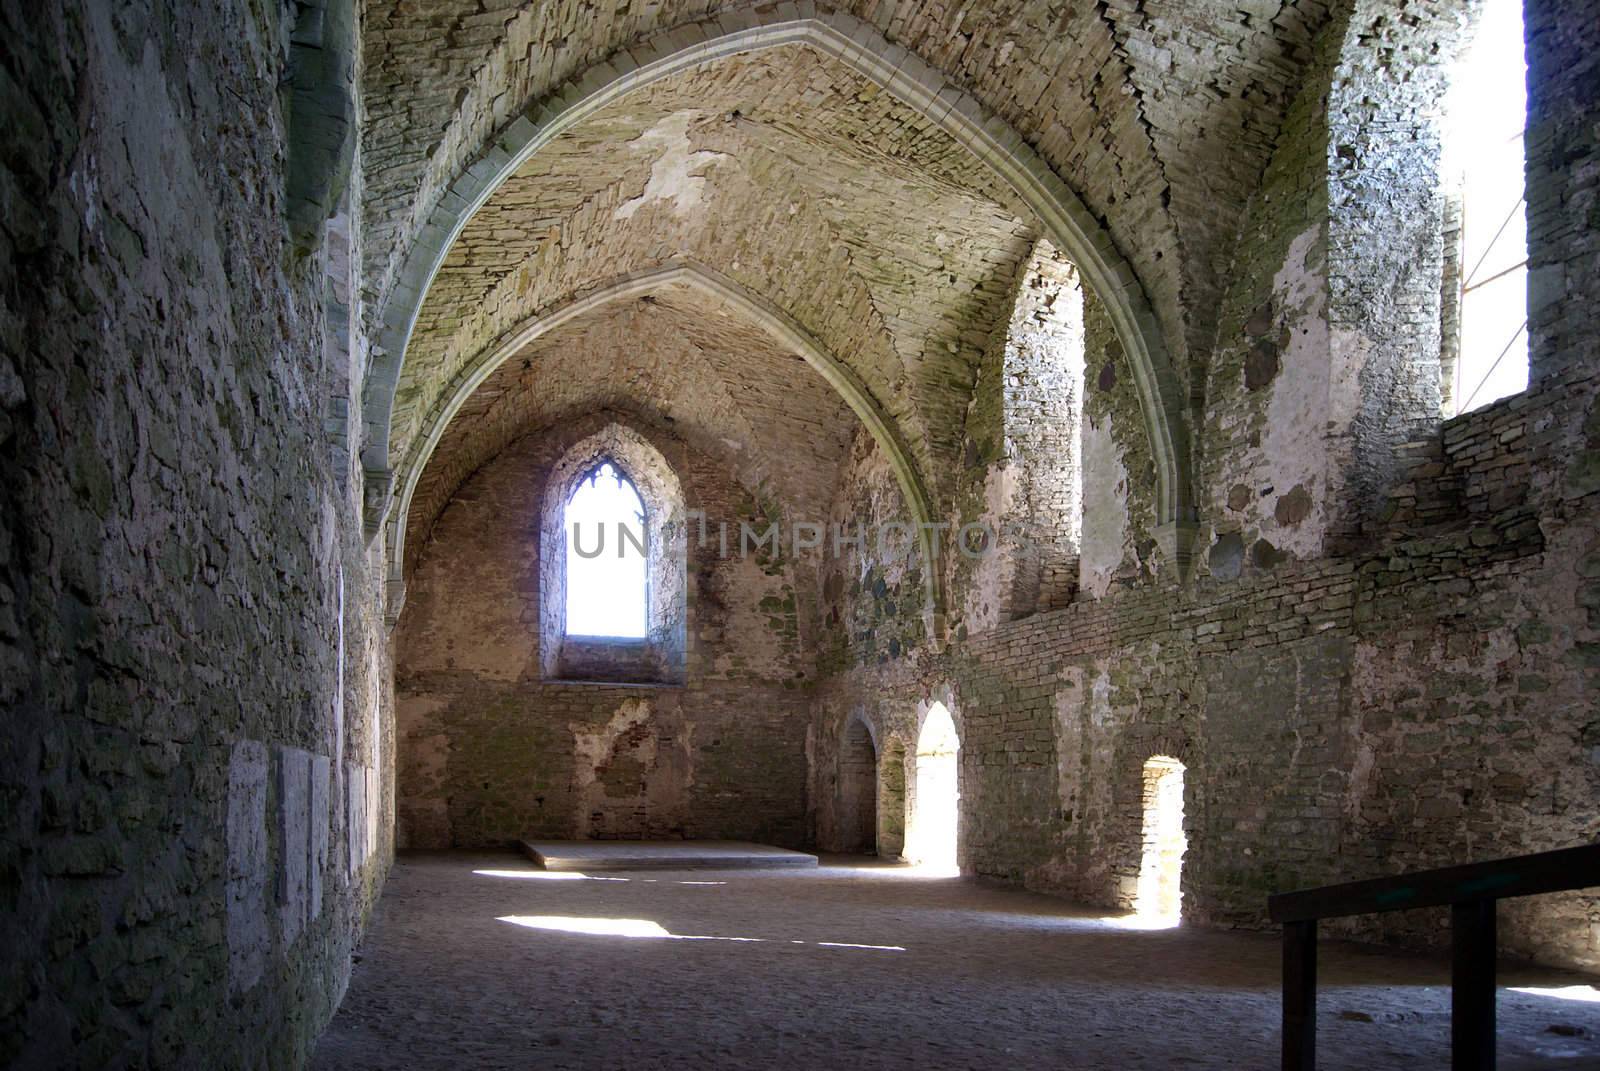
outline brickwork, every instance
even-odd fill
[[[421,309],[396,397],[390,455],[401,459],[446,386],[488,345],[543,308],[620,276],[675,258],[708,264],[784,309],[854,370],[906,435],[932,475],[957,449],[968,387],[991,322],[1004,315],[1005,293],[1032,236],[1010,194],[964,149],[836,61],[795,47],[679,74],[606,107],[529,160],[471,219],[446,259]],[[602,146],[623,146],[606,169],[593,166]],[[702,214],[751,222],[738,227],[704,226]]]
[[[360,395],[347,364],[361,348],[327,346],[323,263],[292,254],[284,159],[296,152],[276,87],[289,81],[292,5],[0,4],[0,108],[5,115],[0,174],[0,706],[7,722],[0,757],[0,1065],[27,1067],[237,1067],[303,1063],[349,978],[349,953],[388,864],[391,740],[384,730],[391,674],[381,624],[382,546],[364,547],[348,463],[326,447],[328,399]],[[293,137],[315,126],[303,113]]]
[[[957,5],[861,1],[846,10],[955,80],[1018,130],[1105,220],[1151,290],[1173,344],[1204,353],[1211,328],[1209,311],[1238,213],[1254,187],[1327,6],[1314,0],[1285,4],[1268,16],[1224,5],[1149,3],[1130,8],[1061,10],[1029,1],[987,6],[981,17]],[[366,147],[381,175],[372,196],[373,256],[367,273],[382,296],[405,249],[444,189],[518,113],[613,54],[676,25],[681,31],[716,5],[695,2],[588,11],[567,3],[523,9],[497,4],[376,4],[367,19],[371,115]],[[802,3],[793,9],[803,16],[821,8]],[[728,24],[750,16],[741,9]]]
[[[817,638],[818,670],[825,673],[853,665],[898,659],[927,642],[923,573],[927,567],[910,531],[891,527],[908,521],[909,511],[881,452],[865,434],[858,434],[840,480],[839,488],[828,514],[829,544],[817,570],[816,624],[809,632]],[[834,532],[839,534],[839,547],[833,547]]]
[[[950,708],[959,735],[960,863],[967,872],[1122,908],[1137,896],[1153,755],[1185,766],[1184,914],[1197,923],[1258,927],[1272,890],[1594,841],[1600,785],[1600,169],[1595,0],[1527,0],[1530,392],[1440,423],[1450,356],[1448,220],[1437,174],[1437,107],[1471,2],[850,0],[847,4],[476,0],[0,3],[0,703],[8,722],[0,760],[0,1065],[299,1067],[333,1009],[395,846],[501,845],[520,837],[738,837],[785,845],[917,852],[918,733],[935,702]],[[822,519],[864,539],[808,557],[719,555],[703,545],[653,578],[675,597],[644,650],[551,644],[548,508],[584,443],[622,424],[650,445],[638,480],[671,470],[687,509],[754,527]],[[1505,951],[1600,968],[1594,894],[1564,894],[1502,907]],[[965,522],[1025,524],[1039,556],[976,563],[947,550]],[[1437,946],[1440,916],[1408,913],[1330,924],[1329,933]],[[909,531],[880,546],[884,522],[944,524],[942,561]]]
[[[611,405],[646,408],[658,421],[671,423],[680,435],[710,450],[724,439],[744,444],[734,461],[737,478],[801,509],[819,513],[830,497],[852,433],[853,417],[833,389],[751,323],[691,291],[674,288],[638,299],[622,301],[540,338],[501,366],[471,396],[452,421],[423,474],[410,507],[407,553],[411,560],[438,513],[463,480],[528,429]]]
[[[727,476],[727,450],[708,456],[633,415],[602,414],[529,433],[512,442],[461,486],[421,547],[397,632],[400,841],[412,847],[491,846],[525,837],[653,836],[749,839],[791,846],[805,844],[805,697],[796,686],[806,678],[791,565],[763,556],[721,558],[714,529],[705,548],[690,538],[686,673],[683,687],[582,685],[546,681],[541,665],[541,515],[552,470],[580,442],[618,420],[646,439],[682,481],[684,505],[715,519],[759,523],[755,497]],[[586,677],[615,679],[596,652]]]
[[[521,110],[623,47],[708,14],[711,4],[677,3],[636,11],[579,15],[575,6],[542,7],[500,17],[464,7],[455,15],[447,6],[411,11],[403,4],[368,21],[374,77],[367,84],[375,119],[367,153],[382,162],[383,183],[373,189],[374,257],[367,274],[376,282],[389,279],[408,233],[401,223],[411,213],[413,234],[449,180],[474,161],[491,134]],[[851,12],[965,83],[989,86],[979,97],[1015,123],[1065,173],[1090,180],[1078,185],[1097,192],[1091,208],[1130,200],[1147,208],[1158,206],[1162,184],[1135,100],[1117,90],[1125,71],[1107,26],[1088,12],[1056,15],[1035,5],[1010,4],[987,11],[982,19],[942,7],[865,3]],[[428,69],[442,62],[470,75],[470,85],[458,108],[417,88],[436,84]],[[448,117],[444,139],[429,158],[415,150],[440,129],[439,117]],[[460,52],[438,48],[440,38],[463,41]],[[1129,248],[1153,248],[1129,235]],[[418,126],[431,132],[422,140],[411,133]],[[1056,71],[1072,71],[1069,78],[1052,78]]]
[[[993,619],[1009,619],[1068,604],[1077,590],[1082,515],[1081,426],[1083,409],[1084,291],[1075,266],[1046,242],[1039,242],[1023,269],[1008,323],[994,334],[988,356],[966,422],[965,475],[981,471],[985,484],[966,493],[983,499],[962,521],[986,521],[1006,552],[986,556],[972,571],[963,624],[973,630]],[[963,572],[959,547],[948,567]]]
[[[1342,427],[1332,445],[1336,496],[1358,512],[1377,506],[1395,475],[1393,446],[1436,424],[1441,410],[1441,282],[1443,274],[1444,184],[1441,179],[1442,104],[1454,60],[1463,42],[1465,4],[1415,6],[1398,18],[1386,3],[1356,2],[1328,101],[1329,141],[1328,319],[1331,338],[1330,417]]]
[[[1170,755],[1188,766],[1184,917],[1194,921],[1261,926],[1266,894],[1275,890],[1583,842],[1595,836],[1592,808],[1600,773],[1592,758],[1595,627],[1595,494],[1571,459],[1593,433],[1584,422],[1596,383],[1570,375],[1540,391],[1456,419],[1440,435],[1450,462],[1416,459],[1417,479],[1463,490],[1447,510],[1417,506],[1410,482],[1397,486],[1389,522],[1370,525],[1360,551],[1182,588],[1148,583],[981,633],[936,659],[919,656],[851,670],[821,686],[822,710],[874,696],[868,709],[882,735],[904,708],[950,680],[962,709],[964,861],[972,870],[1114,907],[1129,905],[1138,875],[1143,764],[1152,755]],[[1600,959],[1588,920],[1594,897],[1575,894],[1504,905],[1503,944],[1511,951],[1592,968]],[[1436,917],[1397,915],[1338,924],[1333,931],[1420,944],[1437,942]],[[1506,493],[1523,465],[1525,493]],[[1528,431],[1528,412],[1542,413],[1539,431]]]

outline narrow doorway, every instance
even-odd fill
[[[1158,755],[1149,759],[1143,766],[1143,800],[1142,853],[1135,905],[1136,914],[1149,922],[1177,925],[1181,914],[1181,865],[1187,842],[1184,830],[1184,765],[1174,757]]]
[[[957,850],[959,806],[958,762],[959,742],[955,726],[949,711],[942,703],[935,702],[929,711],[918,739],[916,759],[915,805],[912,860],[928,871],[958,873]]]

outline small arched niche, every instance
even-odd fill
[[[681,684],[685,680],[687,647],[686,602],[687,583],[684,538],[686,511],[681,483],[665,457],[642,434],[615,422],[572,446],[551,468],[541,508],[540,541],[540,583],[541,673],[546,679]],[[637,493],[642,515],[645,599],[643,635],[604,636],[568,630],[568,564],[573,534],[566,523],[568,507],[577,492],[599,479],[616,479]],[[608,529],[601,543],[597,532],[584,531],[575,548],[599,561],[637,552],[637,542]]]
[[[840,850],[844,852],[870,854],[877,852],[878,800],[876,749],[869,728],[859,717],[852,717],[844,731],[838,759],[840,804],[839,825]]]

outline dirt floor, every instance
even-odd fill
[[[404,855],[393,870],[342,1007],[321,1041],[313,1066],[321,1071],[448,1068],[631,1069],[657,1068],[1000,1069],[1275,1068],[1279,1044],[1278,943],[1272,936],[1195,929],[1133,930],[1056,899],[834,857],[813,871],[662,871],[586,876],[544,874],[515,854]],[[1448,1068],[1448,967],[1440,960],[1383,954],[1358,946],[1325,941],[1321,947],[1319,1066],[1368,1070]],[[1600,1068],[1600,1004],[1503,990],[1499,996],[1500,1068]],[[1507,967],[1501,984],[1557,987],[1594,982],[1581,976]]]

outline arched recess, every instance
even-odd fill
[[[839,818],[838,824],[839,850],[851,853],[876,853],[878,830],[877,747],[871,728],[859,714],[848,720],[841,737],[838,758]]]
[[[393,404],[412,331],[431,282],[465,224],[503,181],[556,137],[627,94],[692,67],[743,53],[800,44],[840,61],[922,115],[978,158],[1035,212],[1052,242],[1074,261],[1104,303],[1132,367],[1156,469],[1158,538],[1180,575],[1186,575],[1196,523],[1184,391],[1173,370],[1161,330],[1140,281],[1106,229],[1052,169],[1009,124],[907,49],[887,41],[875,27],[843,13],[787,5],[743,10],[675,28],[613,55],[509,123],[492,146],[452,182],[408,249],[395,284],[386,301],[373,365],[364,390],[363,409],[368,435],[363,451],[367,535],[375,537],[392,505],[393,478],[389,439]]]
[[[599,677],[631,683],[682,683],[686,674],[688,569],[682,547],[687,521],[684,493],[678,476],[654,445],[632,428],[613,423],[571,446],[552,468],[545,489],[540,518],[540,672],[547,679]],[[612,664],[591,642],[581,659],[572,658],[571,639],[565,635],[566,552],[568,533],[563,522],[565,505],[578,484],[601,460],[610,460],[622,470],[640,495],[646,514],[645,533],[648,586],[647,633],[643,664]],[[584,672],[573,672],[574,661],[590,667]]]
[[[408,511],[420,477],[455,414],[495,369],[542,335],[612,302],[633,298],[667,286],[688,287],[721,302],[772,336],[780,344],[800,356],[834,388],[860,419],[891,464],[913,522],[918,525],[922,553],[929,563],[937,562],[932,501],[911,454],[889,416],[881,408],[857,375],[788,315],[764,299],[706,267],[685,263],[673,263],[651,270],[628,274],[607,284],[542,311],[485,349],[451,384],[441,405],[428,417],[425,434],[417,439],[400,467],[400,493],[389,543],[391,595],[389,617],[396,618],[403,595],[403,564]],[[945,602],[942,569],[924,569],[930,635],[941,637]]]

